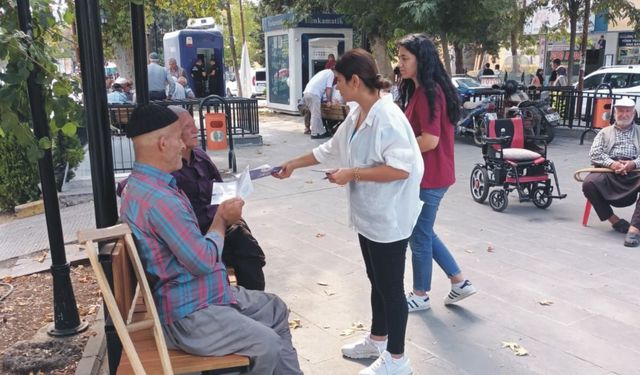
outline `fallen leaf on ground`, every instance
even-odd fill
[[[528,351],[521,346],[517,343],[513,342],[502,342],[502,348],[508,348],[513,351],[516,356],[524,356],[528,355]]]
[[[45,260],[47,256],[47,252],[45,251],[43,251],[39,256],[35,258],[35,260],[41,263]]]
[[[255,152],[257,153],[256,154],[260,155],[263,153],[259,150]]]
[[[488,245],[487,250],[489,252],[494,252],[494,249],[492,245]]]
[[[326,234],[322,233],[317,233],[316,236],[316,238],[322,238],[326,236]]]
[[[44,321],[47,322],[53,322],[53,314],[51,313],[49,313],[45,315]]]
[[[540,305],[545,306],[549,306],[553,304],[555,302],[548,300],[542,300],[538,302]]]
[[[356,330],[366,330],[365,327],[365,325],[361,322],[356,322],[352,323],[351,329]]]
[[[324,290],[324,292],[327,296],[331,296],[336,294],[336,292],[328,290]]]
[[[13,277],[9,275],[2,277],[2,282],[7,283],[11,283],[13,281]]]
[[[308,180],[304,182],[307,184],[313,184],[313,181],[312,180]]]
[[[323,281],[318,281],[317,284],[321,286],[328,286],[329,284]]]
[[[468,249],[464,251],[468,253],[472,253],[475,251]]]
[[[296,329],[302,327],[302,325],[300,319],[294,319],[289,321],[289,325],[290,329]]]
[[[351,329],[345,329],[340,332],[340,336],[348,336],[353,334],[355,332]]]

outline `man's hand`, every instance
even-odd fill
[[[621,161],[622,167],[620,174],[625,175],[636,168],[635,162],[631,160],[627,160],[629,161]]]
[[[233,198],[228,200],[221,202],[217,210],[216,215],[220,215],[224,220],[228,226],[237,223],[241,219],[242,215],[242,208],[245,202],[240,198]]]
[[[627,160],[629,161],[616,161],[612,164],[610,165],[610,169],[612,169],[616,174],[625,175],[636,168],[635,162],[631,160]]]

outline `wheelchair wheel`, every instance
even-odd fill
[[[475,145],[479,147],[482,147],[485,143],[483,139],[486,135],[485,126],[485,120],[482,120],[474,119],[474,123],[473,140]]]
[[[507,208],[508,204],[508,198],[507,193],[503,190],[494,190],[489,196],[489,204],[494,211],[501,212]]]
[[[541,209],[545,209],[551,205],[552,201],[550,194],[549,195],[544,187],[537,187],[533,189],[531,197],[533,202],[535,206]]]
[[[489,182],[488,173],[485,167],[480,166],[476,165],[472,171],[470,181],[470,186],[471,194],[474,200],[479,203],[483,203],[486,199],[489,193]]]

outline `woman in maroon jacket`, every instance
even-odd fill
[[[447,190],[455,181],[454,156],[454,143],[455,123],[459,117],[459,101],[457,93],[440,59],[435,46],[425,34],[410,34],[398,41],[399,66],[402,78],[400,89],[400,102],[413,129],[424,161],[424,174],[420,188],[420,198],[425,203],[409,241],[412,252],[413,278],[413,291],[406,296],[409,312],[430,309],[430,302],[427,293],[431,288],[432,268],[434,259],[445,272],[452,285],[450,293],[445,297],[445,304],[454,303],[475,293],[475,289],[471,282],[463,277],[461,271],[451,253],[435,233],[433,228],[439,204]]]

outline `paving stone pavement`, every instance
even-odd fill
[[[556,163],[562,192],[569,194],[565,200],[555,202],[546,210],[540,210],[531,203],[518,203],[512,193],[509,207],[502,213],[495,213],[487,204],[479,205],[471,199],[467,182],[474,164],[481,161],[481,151],[469,140],[461,139],[456,142],[457,184],[451,187],[441,205],[435,229],[454,254],[463,272],[479,290],[478,294],[447,309],[440,301],[449,291],[448,279],[434,264],[432,310],[409,314],[406,351],[413,364],[415,374],[640,374],[639,353],[640,322],[637,318],[640,308],[640,250],[622,247],[623,236],[614,232],[593,214],[588,228],[580,224],[585,201],[572,175],[575,170],[588,165],[588,145],[578,146],[579,132],[562,128],[549,149],[549,158]],[[346,360],[340,354],[340,346],[356,338],[360,332],[345,336],[340,335],[356,321],[368,326],[370,320],[369,287],[355,234],[347,225],[346,197],[343,189],[322,180],[322,175],[308,169],[296,171],[290,179],[282,181],[270,178],[255,181],[254,192],[247,200],[243,214],[267,255],[267,290],[281,296],[291,308],[291,319],[300,319],[303,327],[293,330],[293,338],[305,374],[355,374],[370,362]],[[321,144],[302,134],[302,118],[293,116],[261,114],[261,130],[264,146],[237,148],[238,165],[277,164]],[[34,218],[32,223],[23,225],[32,233],[20,237],[17,222],[1,226],[0,255],[31,244],[47,234],[43,223]],[[63,209],[66,242],[75,238],[74,220],[80,227],[92,224],[92,204]],[[517,357],[502,342],[517,342],[529,352],[529,356]],[[211,153],[218,166],[226,167],[226,152]],[[405,286],[411,287],[411,264],[408,250]],[[621,216],[630,217],[631,208],[616,210]],[[20,241],[7,244],[6,233]],[[547,307],[538,303],[545,300],[554,302]]]

